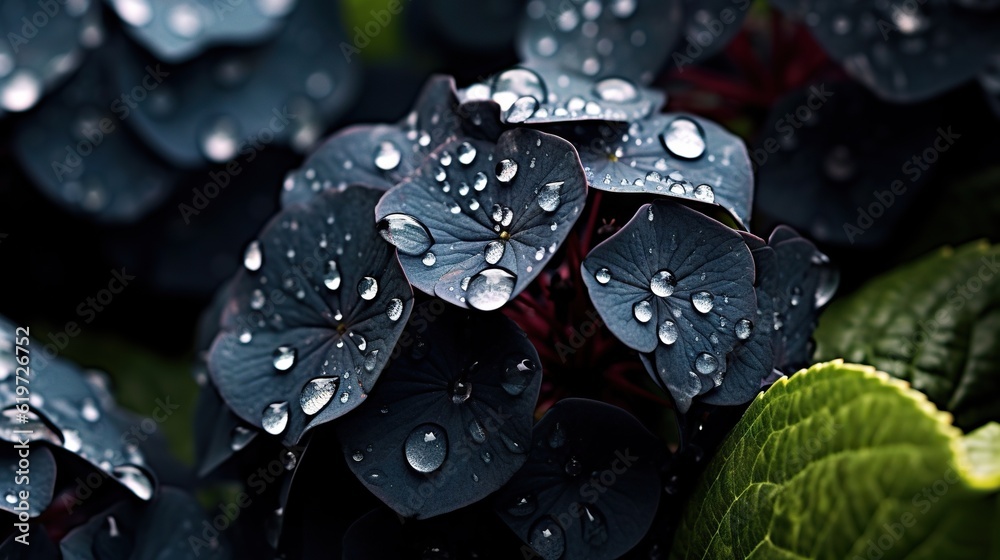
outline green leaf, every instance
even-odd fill
[[[817,365],[780,380],[753,402],[708,466],[689,503],[675,541],[672,558],[835,559],[979,559],[989,557],[998,521],[997,500],[1000,478],[996,462],[1000,431],[994,424],[966,437],[950,423],[950,415],[939,411],[920,393],[872,367],[846,364],[838,360]]]
[[[969,431],[991,421],[1000,421],[1000,308],[1000,247],[977,242],[954,249],[946,248],[874,279],[850,296],[836,302],[825,311],[815,335],[817,342],[816,360],[840,358],[852,362],[867,363],[898,378],[909,381],[915,389],[922,391],[940,408],[953,413],[957,426]]]

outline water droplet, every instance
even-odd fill
[[[116,12],[122,20],[131,25],[137,27],[141,27],[147,25],[152,19],[153,14],[152,9],[147,0],[114,0],[113,4]]]
[[[702,291],[691,295],[691,301],[694,308],[699,312],[704,314],[709,312],[713,309],[714,305],[713,301],[714,297],[710,292]]]
[[[205,157],[214,163],[223,163],[230,160],[236,155],[239,145],[239,124],[230,117],[219,116],[211,124],[203,129],[200,138],[200,148]]]
[[[374,486],[380,486],[384,485],[386,481],[386,477],[385,473],[376,469],[368,472],[365,476],[365,481]]]
[[[280,346],[273,352],[273,366],[279,371],[288,371],[294,364],[296,359],[297,353],[296,349],[289,346]]]
[[[42,94],[42,84],[35,74],[29,70],[19,69],[9,76],[6,81],[0,88],[0,105],[8,111],[17,112],[28,110],[36,104]]]
[[[484,254],[486,262],[492,265],[498,263],[504,255],[506,243],[499,241],[491,241],[485,246]]]
[[[5,495],[5,501],[9,504],[14,504],[18,502],[17,498],[13,493],[9,493]]]
[[[550,448],[555,449],[562,447],[566,443],[567,437],[564,429],[559,422],[557,422],[549,435],[548,442]]]
[[[508,514],[518,517],[525,517],[534,513],[537,507],[537,501],[533,494],[528,494],[513,499],[513,503],[507,508]]]
[[[443,167],[439,167],[435,173],[434,177],[437,182],[442,183],[447,180],[447,173]]]
[[[431,423],[426,423],[413,430],[406,440],[404,446],[405,455],[410,467],[419,472],[432,472],[440,468],[447,456],[448,450],[448,441],[444,429],[439,425]]]
[[[650,288],[654,295],[661,297],[667,297],[673,294],[676,284],[676,279],[670,271],[664,269],[655,273],[650,281]]]
[[[643,300],[633,305],[633,313],[636,320],[642,323],[645,323],[651,320],[653,314],[652,307],[649,301]]]
[[[191,38],[196,36],[202,31],[202,20],[197,8],[187,3],[181,3],[173,6],[170,10],[167,17],[167,25],[170,30],[177,35],[184,38]]]
[[[380,350],[374,349],[369,354],[365,356],[363,364],[364,369],[369,372],[373,372],[377,364],[377,357]]]
[[[232,429],[230,444],[230,449],[235,452],[239,451],[245,447],[254,437],[258,433],[242,426],[237,426]]]
[[[152,482],[146,474],[138,467],[131,465],[122,465],[114,468],[112,471],[113,476],[122,484],[142,500],[146,501],[152,497],[153,491],[153,486]]]
[[[567,475],[575,477],[579,475],[582,471],[583,467],[579,460],[574,456],[568,460],[564,466],[564,470]]]
[[[303,388],[300,394],[300,405],[305,414],[312,416],[319,412],[331,401],[339,386],[339,377],[328,377],[324,378],[316,378],[309,381]]]
[[[353,461],[357,462],[361,462],[364,460],[364,456],[363,452],[359,450],[355,450],[352,455],[352,457]]]
[[[248,246],[244,254],[244,265],[246,269],[252,272],[259,270],[262,264],[262,253],[258,241],[252,241]]]
[[[718,368],[718,361],[716,357],[707,353],[701,353],[696,357],[695,364],[695,368],[699,373],[707,375],[715,372]]]
[[[526,358],[522,359],[516,357],[512,357],[507,360],[507,364],[501,386],[509,394],[513,396],[521,395],[534,377],[536,370],[536,366],[531,360]]]
[[[565,553],[565,535],[563,530],[555,520],[548,516],[542,518],[535,522],[529,533],[529,544],[533,550],[539,554],[544,560],[556,560],[562,558]]]
[[[81,408],[81,416],[85,421],[93,423],[99,420],[101,416],[100,410],[97,408],[96,404],[93,400],[88,398],[83,401]]]
[[[595,278],[597,282],[603,285],[608,283],[612,277],[610,270],[605,267],[603,267],[595,272]]]
[[[475,176],[473,186],[474,190],[480,192],[484,190],[487,184],[488,180],[486,174],[482,172],[478,172]]]
[[[324,284],[329,290],[333,291],[338,289],[341,283],[341,276],[336,261],[330,260],[327,264],[327,269],[323,279]]]
[[[753,328],[753,324],[750,320],[746,319],[740,319],[735,326],[735,332],[737,337],[741,340],[747,340],[751,336]]]
[[[492,456],[489,451],[483,450],[480,455],[481,459],[485,464],[489,464],[492,460]]]
[[[400,319],[404,310],[404,305],[401,299],[397,298],[393,298],[386,304],[386,314],[389,319],[394,322]]]
[[[384,171],[390,171],[397,168],[401,161],[402,157],[401,151],[392,142],[386,141],[382,141],[378,146],[374,154],[374,163],[377,168]]]
[[[514,161],[510,159],[504,159],[497,163],[495,171],[498,180],[503,183],[509,183],[515,176],[519,165]]]
[[[362,299],[369,301],[375,298],[378,293],[378,285],[377,280],[369,276],[365,276],[360,280],[357,288],[358,292]]]
[[[426,266],[433,266],[436,262],[436,257],[433,253],[429,252],[422,257],[421,262]]]
[[[661,342],[666,345],[671,345],[676,342],[679,333],[676,325],[673,321],[665,320],[658,328],[658,336]]]
[[[802,292],[801,288],[798,286],[794,286],[791,291],[791,295],[789,303],[792,307],[798,306],[801,300]]]
[[[705,184],[701,184],[695,188],[693,193],[695,198],[704,202],[710,203],[714,203],[715,199],[714,191],[710,185]]]
[[[281,402],[279,403],[274,403],[268,406],[263,413],[262,418],[262,426],[266,432],[273,435],[277,435],[283,432],[287,426],[288,418],[288,402]]]
[[[494,268],[484,270],[474,276],[470,282],[466,297],[469,305],[476,309],[484,311],[492,311],[498,309],[508,302],[513,292],[516,282],[516,276],[503,269]]]
[[[421,255],[427,252],[433,243],[432,236],[425,226],[415,218],[409,215],[396,213],[385,216],[378,224],[378,232],[384,239],[394,246],[402,253],[413,256]]]
[[[487,439],[487,434],[482,425],[477,420],[473,419],[469,424],[468,428],[471,437],[475,443],[482,444]]]
[[[477,154],[476,148],[468,142],[464,142],[457,148],[457,154],[459,162],[464,165],[469,165],[474,161]]]
[[[502,111],[507,112],[518,99],[528,96],[540,103],[545,101],[547,97],[544,83],[536,72],[522,68],[513,68],[499,74],[493,84],[491,98],[500,105]]]
[[[692,120],[681,117],[672,121],[661,136],[662,142],[666,148],[673,156],[684,159],[695,159],[702,156],[706,147],[704,137],[699,126]]]
[[[604,101],[618,103],[626,103],[635,101],[638,96],[638,91],[632,83],[626,80],[619,78],[607,78],[598,82],[594,87],[594,92],[598,98]]]
[[[292,451],[286,451],[282,456],[282,462],[285,470],[290,471],[294,470],[294,469],[297,464],[298,458],[296,454]]]
[[[536,201],[540,208],[547,212],[554,212],[559,207],[561,200],[560,198],[561,188],[564,183],[563,181],[548,183],[542,187],[537,197]]]
[[[528,96],[521,96],[511,106],[505,114],[506,121],[509,123],[522,123],[534,115],[538,108],[539,103],[534,97]]]
[[[603,545],[608,541],[608,530],[606,521],[602,513],[592,506],[582,506],[584,513],[581,517],[582,531],[583,539],[589,544],[596,547]]]
[[[612,14],[617,17],[622,19],[630,17],[635,13],[637,5],[637,0],[612,0],[609,7]]]

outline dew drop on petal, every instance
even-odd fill
[[[385,216],[378,224],[378,231],[382,238],[394,246],[403,254],[414,256],[426,253],[433,243],[432,236],[425,226],[413,216],[398,213]]]
[[[564,531],[556,521],[549,516],[547,516],[536,521],[529,531],[529,546],[545,560],[557,560],[563,557],[565,553],[566,543],[565,535]]]
[[[369,301],[375,298],[378,293],[378,284],[376,279],[372,277],[366,276],[359,281],[358,288],[358,292],[362,299]]]
[[[503,183],[509,183],[515,176],[519,165],[514,161],[510,159],[504,159],[496,164],[496,175],[498,180]]]
[[[518,99],[528,96],[540,103],[547,99],[546,89],[540,76],[531,70],[520,68],[513,68],[499,74],[493,84],[491,96],[500,106],[502,111],[508,111]]]
[[[651,320],[653,313],[651,304],[647,301],[643,300],[633,305],[633,314],[636,320],[642,323],[645,323]]]
[[[282,433],[287,426],[288,420],[288,403],[283,401],[278,403],[272,403],[263,411],[262,418],[262,427],[268,433],[274,435],[278,435]]]
[[[479,172],[474,176],[473,188],[475,191],[480,192],[484,190],[487,184],[488,179],[485,173]]]
[[[638,92],[635,86],[629,81],[619,78],[607,78],[598,82],[594,87],[594,92],[598,98],[604,101],[616,103],[626,103],[635,101],[638,96]]]
[[[753,324],[750,320],[746,319],[740,319],[735,326],[735,333],[737,337],[741,340],[747,340],[751,336],[753,328]]]
[[[664,344],[669,346],[676,342],[679,333],[676,324],[670,320],[665,320],[658,328],[658,336],[660,341]]]
[[[487,434],[481,423],[477,420],[473,419],[469,424],[468,428],[470,435],[474,442],[480,444],[484,443],[487,438]]]
[[[339,387],[339,377],[327,377],[325,378],[316,378],[309,381],[303,388],[300,394],[300,405],[304,413],[311,416],[316,414],[324,408],[332,399]]]
[[[706,147],[704,136],[699,126],[692,120],[681,117],[672,121],[661,135],[662,142],[670,154],[676,157],[684,159],[696,159],[702,156]]]
[[[397,298],[393,298],[386,304],[386,314],[389,319],[394,322],[398,321],[401,317],[404,309],[404,305],[401,299]]]
[[[696,357],[695,364],[695,369],[700,373],[705,375],[713,373],[718,369],[718,361],[716,357],[707,353],[701,353]]]
[[[432,252],[427,252],[420,261],[426,266],[433,266],[436,262],[436,257]]]
[[[609,535],[606,521],[602,513],[592,505],[582,507],[584,514],[580,516],[583,540],[592,546],[602,546],[608,541]]]
[[[710,185],[705,184],[701,184],[694,189],[694,197],[699,200],[704,202],[711,203],[715,202],[715,196],[714,191]]]
[[[508,123],[522,123],[534,115],[538,108],[539,103],[534,97],[528,96],[522,96],[515,100],[508,111],[505,114],[505,118]]]
[[[259,242],[255,240],[249,244],[244,254],[244,265],[246,269],[252,272],[259,270],[262,264],[262,252],[260,248]]]
[[[464,165],[469,165],[474,161],[477,154],[476,148],[468,142],[464,142],[457,148],[457,154],[459,162]]]
[[[508,513],[517,517],[525,517],[535,513],[537,506],[537,501],[533,494],[527,494],[525,495],[514,498],[512,502],[507,509]]]
[[[484,255],[486,262],[492,265],[498,263],[504,255],[505,249],[505,243],[501,241],[491,241],[485,246]]]
[[[553,212],[557,210],[561,201],[560,196],[562,187],[564,183],[562,180],[557,182],[551,182],[543,186],[539,192],[536,201],[540,208],[547,212]]]
[[[531,382],[536,371],[536,366],[531,360],[526,358],[519,360],[515,358],[508,361],[501,384],[502,388],[511,396],[516,396],[521,394]]]
[[[595,278],[598,283],[603,285],[608,283],[611,279],[612,276],[610,271],[607,267],[603,267],[595,272]]]
[[[473,308],[483,311],[492,311],[498,309],[508,302],[513,292],[517,277],[503,269],[494,268],[484,270],[473,277],[470,281],[466,296],[468,304]]]
[[[691,297],[691,301],[694,308],[699,312],[704,314],[709,312],[714,308],[713,296],[710,292],[704,291],[695,293]]]
[[[673,294],[676,284],[676,279],[670,271],[664,269],[655,273],[650,281],[650,288],[654,295],[661,297],[667,297]]]
[[[341,275],[338,269],[336,261],[330,260],[327,264],[326,271],[323,277],[323,282],[327,289],[333,291],[338,289],[341,283]]]
[[[416,471],[425,473],[432,472],[441,467],[447,457],[448,449],[448,439],[444,429],[439,425],[432,423],[427,423],[419,426],[410,433],[404,444],[405,456],[410,467]]]
[[[235,426],[232,431],[230,441],[230,449],[235,452],[244,448],[253,438],[258,433],[243,426]]]
[[[398,167],[402,158],[402,153],[392,142],[384,141],[378,145],[374,154],[374,163],[377,168],[384,171],[390,171]]]
[[[273,366],[279,371],[288,371],[294,364],[296,359],[297,353],[295,348],[288,346],[280,346],[273,352]]]

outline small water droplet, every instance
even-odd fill
[[[642,323],[645,323],[651,320],[653,314],[651,305],[649,301],[643,300],[633,305],[633,314],[636,320]]]
[[[606,521],[602,513],[594,506],[582,506],[584,513],[581,517],[582,531],[583,539],[589,544],[596,547],[604,545],[608,540],[608,530]]]
[[[273,352],[273,366],[279,371],[288,371],[294,364],[297,356],[297,352],[295,348],[288,346],[280,346]]]
[[[131,465],[122,465],[114,468],[112,473],[115,478],[138,497],[145,501],[151,499],[153,492],[153,483],[145,473],[138,467]]]
[[[239,451],[245,447],[255,436],[257,433],[243,426],[237,426],[232,429],[230,444],[230,449],[235,452]]]
[[[509,514],[518,517],[525,517],[534,513],[537,507],[537,501],[533,494],[527,494],[516,498],[515,497],[512,503],[507,509]]]
[[[534,377],[537,367],[531,360],[526,358],[509,357],[501,384],[503,389],[509,394],[513,396],[520,395],[531,382]]]
[[[83,401],[81,408],[81,416],[85,421],[93,423],[99,420],[101,416],[100,411],[93,400],[88,398]]]
[[[473,185],[473,189],[479,192],[484,190],[488,182],[488,178],[485,173],[479,172],[475,175]]]
[[[492,460],[492,456],[489,451],[483,450],[480,455],[481,459],[485,464],[489,464]]]
[[[206,158],[215,163],[223,163],[228,161],[236,155],[239,147],[239,124],[230,117],[221,116],[216,118],[213,122],[202,130],[199,143],[202,152]]]
[[[705,184],[701,184],[695,188],[693,193],[695,198],[704,202],[711,203],[715,202],[715,196],[714,191],[710,185]]]
[[[433,253],[429,252],[422,257],[421,262],[426,266],[433,266],[436,262],[436,257]]]
[[[431,423],[426,423],[415,428],[405,441],[404,450],[408,464],[416,471],[425,473],[434,471],[441,467],[447,457],[448,449],[448,441],[445,431],[441,426]]]
[[[364,455],[362,451],[360,450],[355,450],[352,455],[352,457],[353,461],[358,462],[362,462],[364,459]]]
[[[534,115],[538,108],[539,103],[533,96],[522,96],[515,100],[509,109],[505,114],[505,118],[508,123],[522,123]]]
[[[413,216],[398,213],[388,215],[379,221],[378,228],[379,234],[402,253],[413,256],[424,254],[429,250],[433,243],[433,238],[425,226]]]
[[[551,182],[543,186],[535,200],[541,209],[547,212],[553,212],[558,209],[561,201],[560,196],[561,188],[564,183],[563,181]]]
[[[704,136],[699,126],[692,120],[682,117],[674,120],[669,124],[661,136],[662,141],[665,147],[673,156],[684,159],[696,159],[702,156],[706,147]]]
[[[596,281],[602,285],[606,284],[610,281],[612,276],[610,271],[607,267],[603,267],[596,271],[595,276]]]
[[[529,544],[533,550],[539,554],[544,560],[558,560],[564,556],[566,547],[564,531],[558,523],[548,515],[536,521],[529,532]]]
[[[398,167],[402,158],[402,153],[392,142],[386,141],[382,141],[378,146],[374,154],[374,163],[377,168],[384,171],[390,171]]]
[[[404,310],[404,305],[401,299],[397,298],[393,298],[386,304],[386,314],[389,319],[394,322],[400,319]]]
[[[750,320],[746,319],[740,319],[735,326],[735,333],[737,337],[741,340],[747,340],[751,336],[753,328],[753,324]]]
[[[339,387],[339,377],[323,377],[310,380],[303,388],[300,394],[300,405],[304,413],[311,416],[322,410],[332,399]]]
[[[203,26],[201,16],[196,7],[186,3],[180,3],[173,6],[170,10],[167,16],[167,27],[174,33],[180,37],[187,38],[192,38],[200,34]]]
[[[673,321],[665,320],[658,328],[658,336],[661,342],[666,345],[671,345],[675,343],[679,334],[677,326]]]
[[[278,403],[272,403],[265,409],[262,415],[262,426],[265,431],[270,434],[275,435],[281,434],[287,426],[288,420],[288,403],[283,401]]]
[[[381,471],[376,469],[368,472],[365,476],[366,481],[373,486],[380,486],[384,485],[386,481],[386,477],[385,473]]]
[[[557,422],[549,435],[548,442],[550,448],[555,449],[562,447],[566,443],[567,437],[564,429],[559,422]]]
[[[468,429],[473,441],[479,444],[484,443],[487,437],[487,434],[480,422],[474,419],[469,424]]]
[[[654,295],[661,297],[667,297],[673,294],[676,284],[676,279],[670,271],[664,269],[655,273],[650,281],[650,288]]]
[[[627,103],[635,101],[638,96],[638,91],[632,83],[626,80],[619,78],[607,78],[598,82],[594,87],[594,93],[603,101],[618,103]]]
[[[246,269],[252,272],[259,270],[262,264],[262,253],[258,241],[252,241],[247,247],[244,254],[244,265]]]
[[[358,292],[362,299],[369,301],[375,298],[378,293],[378,284],[376,279],[365,275],[359,282],[358,287]]]
[[[704,291],[695,293],[691,297],[691,301],[694,308],[699,312],[704,314],[709,312],[713,309],[714,305],[713,301],[714,297],[710,292]]]
[[[574,455],[566,462],[564,466],[564,470],[566,474],[573,477],[577,476],[581,473],[583,468],[581,463]]]
[[[716,357],[707,353],[701,353],[696,357],[695,364],[695,368],[699,373],[707,375],[715,372],[718,368],[718,361]]]
[[[495,171],[498,180],[503,183],[509,183],[515,176],[519,165],[514,161],[510,159],[504,159],[497,163]]]
[[[468,142],[464,142],[457,148],[457,154],[459,162],[464,165],[469,165],[474,161],[477,154],[476,148]]]
[[[504,255],[506,243],[500,241],[491,241],[485,246],[484,254],[486,262],[492,265],[498,263]]]
[[[522,454],[526,451],[523,445],[522,445],[504,432],[500,432],[500,437],[505,446],[511,453],[518,454]]]

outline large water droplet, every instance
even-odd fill
[[[667,297],[673,294],[676,284],[676,279],[670,271],[664,269],[655,273],[650,281],[650,288],[654,295],[661,297]]]
[[[113,476],[122,484],[142,500],[146,501],[152,497],[153,491],[153,483],[141,468],[131,465],[121,465],[114,468],[112,471]]]
[[[473,277],[469,284],[466,297],[468,304],[473,308],[484,311],[492,311],[498,309],[508,302],[513,292],[516,282],[516,276],[505,270],[497,268],[484,270]]]
[[[649,301],[643,300],[633,305],[633,314],[636,320],[642,323],[645,323],[651,320],[653,314],[652,307]]]
[[[538,108],[539,104],[535,98],[530,96],[522,96],[516,100],[505,114],[506,121],[509,123],[522,123],[534,115]]]
[[[273,366],[279,371],[288,371],[294,364],[296,359],[297,353],[295,348],[288,346],[280,346],[273,352]]]
[[[362,299],[369,301],[375,298],[378,293],[378,284],[376,279],[372,277],[366,276],[359,281],[358,288],[358,292]]]
[[[542,518],[535,522],[529,533],[529,544],[533,550],[537,553],[545,560],[557,560],[563,557],[566,545],[564,532],[560,525],[553,519],[549,516]]]
[[[618,103],[626,103],[635,101],[638,96],[638,91],[632,83],[626,80],[619,78],[607,78],[598,82],[594,87],[594,93],[603,101]]]
[[[374,153],[373,157],[375,166],[379,169],[385,171],[390,171],[398,167],[402,158],[402,153],[392,142],[384,141],[379,144]]]
[[[701,291],[691,295],[691,301],[694,308],[699,312],[704,314],[709,312],[713,309],[714,305],[713,301],[714,299],[713,295],[709,292],[705,291]]]
[[[507,364],[501,385],[506,392],[513,396],[520,395],[530,383],[534,376],[536,369],[535,364],[529,359],[518,359],[516,357],[507,359]]]
[[[270,434],[275,435],[281,434],[287,426],[288,420],[288,402],[271,403],[263,412],[262,417],[262,426],[265,431]]]
[[[300,394],[300,405],[304,413],[311,416],[316,414],[324,408],[332,399],[339,387],[339,377],[329,377],[327,378],[316,378],[309,381],[303,388]]]
[[[735,333],[737,337],[741,340],[747,340],[751,336],[753,328],[753,324],[750,320],[746,319],[740,319],[735,326]]]
[[[397,298],[393,298],[386,304],[386,314],[389,319],[394,322],[400,319],[404,310],[404,305],[401,299]]]
[[[484,252],[486,262],[490,264],[496,264],[500,261],[504,254],[506,244],[501,241],[490,241],[486,246]]]
[[[419,472],[432,472],[440,468],[447,456],[448,448],[448,442],[446,432],[441,426],[431,423],[426,423],[413,430],[406,440],[404,446],[405,455],[410,467]]]
[[[433,243],[432,236],[425,226],[415,218],[409,215],[396,213],[387,215],[379,222],[378,227],[379,234],[387,241],[393,245],[402,253],[413,256],[425,254],[430,248]]]
[[[257,432],[254,431],[242,426],[235,426],[231,432],[230,445],[230,449],[235,452],[244,448],[255,436]]]
[[[244,254],[244,267],[251,272],[259,270],[262,264],[262,252],[259,245],[259,242],[255,240],[250,243],[247,247]]]
[[[716,357],[707,353],[701,353],[696,357],[695,364],[695,369],[700,373],[705,375],[713,373],[718,369],[718,361]]]
[[[661,342],[666,345],[671,345],[676,342],[679,334],[677,326],[673,321],[665,320],[658,328],[658,336]]]
[[[705,184],[701,184],[695,188],[693,193],[695,198],[701,201],[709,203],[713,203],[715,200],[715,196],[714,191],[710,185]]]
[[[704,137],[699,126],[692,120],[681,117],[672,121],[661,136],[662,141],[667,150],[675,157],[686,159],[695,159],[702,156],[706,147]]]
[[[540,208],[547,212],[553,212],[558,209],[561,201],[560,197],[561,189],[564,183],[563,181],[549,183],[543,186],[538,195],[536,201]]]
[[[607,542],[609,535],[606,521],[602,513],[592,505],[589,506],[586,505],[582,506],[584,514],[580,517],[583,540],[592,546],[601,546]]]
[[[605,267],[603,267],[595,272],[595,278],[597,282],[603,285],[608,283],[612,277],[610,270]]]
[[[509,183],[515,176],[519,165],[511,159],[504,159],[497,163],[495,171],[498,180],[503,183]]]
[[[457,148],[457,156],[460,163],[464,165],[469,165],[474,161],[477,154],[476,148],[468,142],[464,142]]]
[[[544,83],[536,72],[522,68],[516,68],[501,72],[494,81],[491,97],[500,105],[502,111],[508,111],[518,99],[526,96],[533,98],[539,103],[544,102],[547,97]]]
[[[323,278],[324,285],[330,290],[333,291],[338,289],[341,283],[341,276],[336,261],[330,260],[327,264],[327,268]]]

